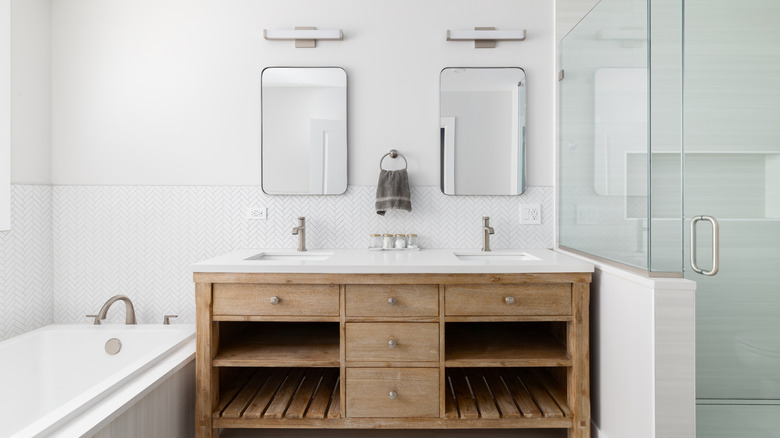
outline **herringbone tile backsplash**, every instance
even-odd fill
[[[53,288],[52,281],[52,187],[37,185],[13,185],[11,195],[11,231],[0,232],[0,341],[51,323],[52,319]]]
[[[351,186],[343,196],[267,196],[258,187],[238,186],[54,186],[50,200],[53,255],[53,293],[40,295],[40,301],[52,300],[54,322],[88,322],[84,315],[97,312],[106,299],[120,292],[132,297],[140,323],[161,323],[164,314],[180,314],[179,322],[194,322],[194,288],[189,266],[196,261],[240,248],[294,248],[297,242],[291,231],[299,215],[307,217],[307,242],[309,248],[366,248],[370,233],[418,233],[422,247],[477,248],[481,246],[481,216],[489,216],[496,232],[491,241],[493,248],[553,247],[553,189],[549,187],[531,187],[520,197],[496,196],[451,197],[443,195],[437,187],[412,187],[413,212],[390,211],[385,217],[376,215],[373,208],[375,186]],[[542,204],[542,225],[518,225],[519,205],[525,202]],[[258,221],[246,219],[246,209],[255,206],[268,207],[268,220]],[[28,205],[15,203],[14,211],[20,209],[46,223],[46,212]],[[26,269],[23,256],[13,252],[15,261],[7,271],[16,275]],[[123,307],[120,303],[108,315],[113,322],[122,322]],[[13,244],[22,252],[29,236],[25,234]],[[15,192],[33,190],[26,186],[14,186]],[[0,251],[8,252],[9,245],[1,243]]]

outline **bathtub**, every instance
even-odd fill
[[[49,325],[10,339],[0,343],[0,436],[18,437],[57,436],[69,437],[102,435],[112,436],[104,431],[108,426],[167,379],[194,362],[195,344],[195,325],[161,325]],[[106,343],[111,337],[121,341],[121,350],[112,356],[105,351]]]

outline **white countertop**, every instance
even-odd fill
[[[551,273],[578,272],[594,272],[594,265],[573,257],[547,249],[528,249],[496,250],[486,253],[473,249],[436,249],[377,251],[365,249],[313,249],[302,253],[289,249],[243,249],[195,263],[191,266],[193,272],[224,273],[342,273],[346,274],[361,273]],[[303,254],[307,256],[329,255],[325,260],[246,260],[262,253],[283,258]],[[456,254],[494,257],[494,260],[461,260]]]

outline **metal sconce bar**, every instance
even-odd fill
[[[495,27],[475,27],[475,30],[447,30],[447,41],[469,41],[473,40],[475,44],[475,48],[494,48],[497,40],[510,41],[522,41],[526,39],[526,30],[495,30]]]
[[[280,29],[274,30],[264,29],[263,35],[266,40],[295,40],[295,48],[312,48],[316,47],[316,40],[324,40],[339,41],[343,40],[343,31],[340,29],[323,29],[319,30],[314,27],[297,27],[294,29]]]

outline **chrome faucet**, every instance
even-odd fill
[[[306,247],[305,232],[306,228],[305,227],[305,217],[298,217],[298,226],[293,228],[292,233],[294,235],[298,235],[299,237],[298,247],[297,251],[307,251]]]
[[[488,252],[491,251],[490,244],[490,235],[494,234],[494,228],[489,226],[489,222],[490,218],[486,216],[483,219],[482,236],[483,234],[483,244],[482,251]]]
[[[108,300],[102,307],[97,316],[95,314],[94,325],[101,325],[101,320],[105,320],[109,309],[115,302],[120,300],[125,302],[126,318],[125,324],[137,324],[133,305],[130,299],[124,295],[116,295]]]

